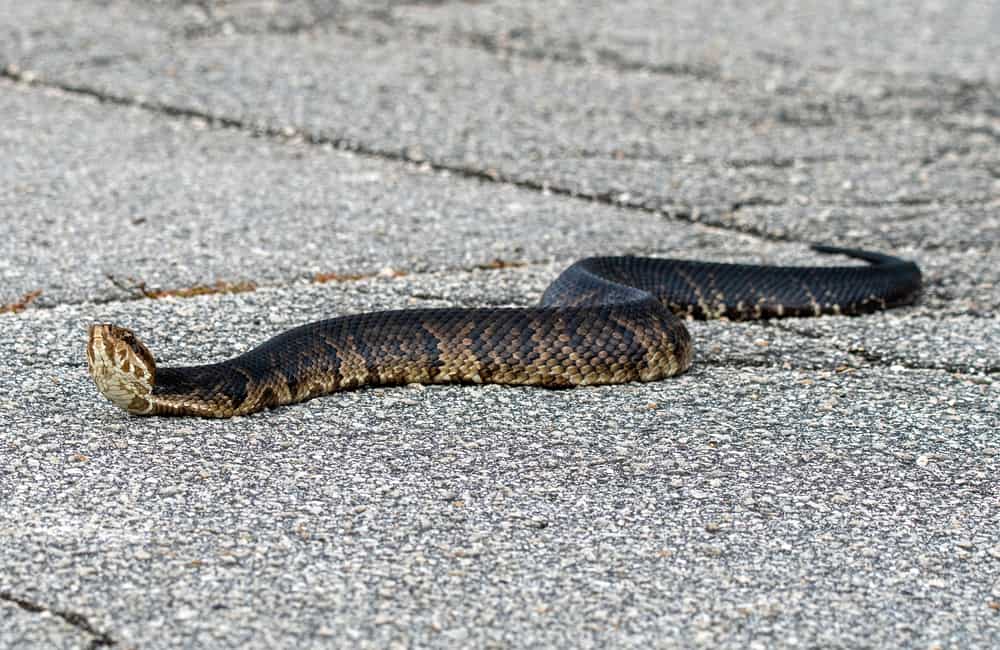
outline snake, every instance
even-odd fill
[[[212,364],[158,368],[153,354],[132,330],[108,322],[89,326],[86,353],[89,371],[101,394],[132,415],[176,415],[224,418],[245,415],[348,389],[409,384],[488,383],[556,388],[652,381],[685,372],[692,364],[695,346],[684,321],[691,319],[759,320],[826,315],[857,315],[913,303],[921,291],[921,271],[915,263],[882,253],[817,244],[811,248],[822,254],[840,254],[867,263],[841,266],[768,266],[629,256],[591,257],[574,262],[547,287],[536,307],[421,308],[354,314],[313,322],[288,330],[233,358]]]

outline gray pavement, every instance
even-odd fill
[[[624,646],[655,647],[997,647],[1000,643],[1000,28],[1000,4],[987,2],[727,5],[717,3],[353,2],[0,2],[0,391],[0,647]],[[627,253],[762,263],[843,264],[807,250],[813,241],[865,246],[916,259],[925,271],[926,295],[914,307],[858,318],[801,319],[763,323],[691,323],[698,350],[691,372],[663,382],[561,391],[497,387],[413,387],[356,391],[230,421],[130,418],[99,397],[85,370],[85,325],[106,319],[135,328],[167,366],[225,358],[298,323],[347,313],[413,306],[529,305],[562,268],[582,255]]]

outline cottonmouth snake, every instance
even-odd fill
[[[219,363],[189,367],[157,368],[152,354],[130,330],[109,324],[91,325],[87,349],[88,367],[100,391],[115,404],[133,414],[180,415],[223,417],[246,414],[354,387],[413,383],[496,383],[559,387],[655,380],[687,370],[694,354],[690,336],[679,315],[700,318],[759,319],[827,314],[859,314],[913,302],[921,287],[921,272],[914,263],[877,253],[815,245],[818,252],[841,254],[867,261],[870,265],[835,267],[773,267],[633,257],[594,257],[573,263],[547,288],[538,306],[526,308],[418,309],[359,314],[311,323],[286,331],[238,357]]]

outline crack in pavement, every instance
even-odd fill
[[[617,191],[597,192],[584,192],[553,185],[548,182],[505,175],[493,169],[483,169],[428,160],[421,155],[412,153],[405,148],[394,150],[377,148],[346,138],[324,136],[293,127],[278,127],[215,114],[198,109],[179,106],[111,93],[85,85],[46,79],[30,71],[23,71],[14,66],[9,65],[0,70],[0,78],[33,87],[47,88],[93,99],[103,103],[142,109],[159,115],[177,118],[199,120],[217,128],[225,128],[284,141],[295,140],[311,145],[326,146],[374,159],[418,165],[431,170],[448,172],[456,176],[488,183],[501,184],[528,190],[661,215],[697,223],[686,209],[653,208],[620,200],[622,193]],[[763,236],[770,241],[793,241],[788,239]],[[755,234],[749,230],[740,230],[746,234]]]
[[[508,43],[522,37],[530,28],[509,30],[500,36],[453,28],[449,34],[456,44],[470,46],[497,56],[515,57],[531,61],[563,63],[574,65],[601,65],[617,72],[636,72],[666,76],[679,76],[732,87],[743,85],[744,80],[724,77],[717,65],[684,63],[653,63],[636,60],[609,48],[597,48],[589,51],[581,45],[573,43],[557,44],[556,48],[535,46],[516,47]],[[907,118],[915,117],[967,135],[987,135],[1000,142],[1000,134],[986,127],[971,127],[940,121],[941,117],[960,112],[972,113],[970,97],[987,94],[991,99],[998,90],[986,81],[975,82],[942,74],[935,74],[930,77],[936,83],[933,90],[903,85],[890,90],[883,99],[897,97],[948,101],[951,105],[938,109],[925,109],[904,112]],[[815,127],[836,125],[835,115],[844,115],[868,121],[888,115],[884,112],[866,110],[867,104],[858,96],[832,93],[827,101],[813,101],[802,114],[781,110],[775,119],[786,124]],[[406,27],[420,40],[426,35],[440,36],[443,30],[398,19],[389,7],[361,13],[364,17],[380,22],[392,28]],[[856,70],[861,76],[879,81],[906,82],[899,75],[884,71]],[[341,30],[356,38],[368,36],[360,30]],[[833,74],[842,73],[841,69],[819,66],[818,70]],[[814,91],[785,93],[791,96],[816,96]],[[782,61],[782,67],[803,69],[792,61]],[[823,114],[818,116],[808,113],[810,108]],[[854,105],[852,110],[844,110],[846,103]]]
[[[333,273],[303,274],[284,281],[277,281],[269,283],[246,280],[231,282],[220,280],[210,284],[198,284],[191,286],[160,289],[149,289],[143,280],[130,276],[123,278],[110,273],[104,273],[105,279],[116,289],[126,294],[126,296],[93,297],[30,305],[30,310],[48,310],[63,306],[72,306],[86,304],[101,305],[146,300],[156,300],[169,297],[184,299],[210,295],[248,293],[262,290],[291,288],[303,281],[311,285],[338,284],[376,279],[415,278],[445,273],[460,274],[481,271],[497,271],[516,268],[540,267],[549,264],[551,260],[515,261],[493,259],[486,262],[476,263],[469,266],[449,266],[426,270],[393,269],[389,272],[383,270],[358,273]],[[27,310],[28,306],[17,313]]]
[[[29,307],[43,292],[40,288],[24,293],[17,301],[5,304],[0,304],[0,314],[9,313],[20,313]]]
[[[191,40],[216,35],[227,27],[241,34],[262,34],[292,35],[331,25],[338,31],[359,38],[385,40],[385,35],[344,24],[355,18],[398,30],[404,30],[417,40],[447,35],[453,44],[470,46],[495,55],[513,56],[534,61],[548,61],[578,65],[601,65],[618,72],[641,72],[660,75],[685,77],[733,86],[745,83],[745,79],[726,77],[719,64],[682,62],[652,62],[635,58],[610,47],[587,47],[577,41],[563,39],[547,42],[545,46],[534,45],[526,41],[535,34],[530,26],[520,25],[496,33],[454,27],[442,28],[395,15],[394,9],[399,6],[443,3],[408,0],[376,8],[342,8],[335,5],[319,9],[317,3],[311,3],[312,16],[294,18],[286,25],[269,20],[260,28],[243,28],[240,15],[229,16],[218,13],[212,1],[196,0],[192,3],[204,12],[207,24],[183,26],[183,36]],[[972,80],[952,74],[936,72],[928,75],[932,88],[913,85],[914,75],[881,69],[855,68],[848,71],[868,79],[893,83],[879,99],[898,97],[920,99],[947,100],[953,103],[951,108],[920,115],[929,120],[965,107],[982,97],[982,104],[990,106],[1000,87],[984,79]],[[763,63],[788,69],[809,70],[836,75],[845,72],[844,68],[819,64],[804,66],[796,60],[780,54],[757,49],[752,55]],[[821,105],[824,112],[842,106],[846,98],[862,103],[860,97],[835,93],[830,96],[838,100]],[[785,87],[784,94],[815,97],[815,91],[790,92]]]
[[[98,631],[83,615],[73,611],[52,609],[6,591],[0,591],[0,600],[13,604],[28,612],[35,613],[48,613],[63,620],[73,627],[86,633],[93,637],[88,647],[92,649],[97,648],[115,646],[116,642],[108,633]]]
[[[969,366],[963,366],[951,364],[916,364],[901,358],[889,359],[883,354],[868,350],[862,347],[850,347],[844,351],[855,357],[862,359],[869,365],[884,367],[898,366],[910,370],[927,370],[942,371],[951,374],[981,377],[988,377],[995,374],[1000,374],[1000,366],[987,366],[980,368]]]
[[[955,113],[978,114],[977,102],[989,108],[1000,89],[985,80],[970,80],[942,73],[929,74],[933,89],[916,84],[907,76],[883,70],[857,69],[849,71],[867,79],[893,84],[873,107],[864,98],[850,93],[831,92],[820,96],[816,89],[779,89],[779,94],[814,99],[799,110],[781,110],[775,117],[779,122],[810,127],[828,127],[836,124],[835,115],[866,120],[893,116],[919,119],[965,135],[986,135],[1000,142],[1000,133],[988,127],[970,127],[940,120]],[[587,48],[575,42],[548,43],[544,46],[530,45],[519,47],[512,43],[531,35],[531,27],[515,27],[497,35],[452,27],[447,34],[453,44],[472,47],[497,56],[515,57],[529,61],[550,62],[574,65],[600,65],[617,72],[631,72],[688,78],[735,88],[747,84],[746,79],[725,77],[719,65],[675,62],[655,63],[634,59],[608,47]],[[419,41],[429,36],[440,37],[446,30],[398,18],[390,7],[361,12],[361,16],[381,23],[393,29],[407,29]],[[758,51],[754,55],[766,62],[775,63],[786,69],[809,70],[838,75],[846,70],[831,66],[801,66],[797,62]],[[880,111],[877,106],[894,97],[947,103],[939,108],[900,109],[892,107]],[[337,28],[356,38],[369,37],[363,30],[344,30]],[[994,112],[986,107],[987,116]]]
[[[643,72],[666,76],[679,76],[732,85],[738,82],[721,77],[718,66],[707,64],[673,63],[652,63],[631,59],[609,48],[597,48],[588,52],[583,46],[566,44],[555,49],[535,46],[517,47],[508,44],[531,32],[529,28],[519,28],[497,35],[452,27],[446,34],[454,45],[464,45],[495,55],[511,56],[530,61],[561,63],[575,65],[601,65],[619,72]],[[394,29],[406,29],[419,40],[428,35],[439,37],[445,31],[427,25],[401,19],[393,14],[391,6],[362,12],[361,16]]]
[[[555,50],[542,47],[517,48],[501,42],[501,37],[476,32],[451,29],[451,35],[455,44],[470,46],[497,56],[515,57],[531,61],[578,65],[601,65],[618,72],[638,72],[667,76],[681,76],[732,87],[740,86],[744,80],[723,77],[717,66],[680,63],[665,63],[657,64],[630,59],[619,52],[606,48],[593,49],[588,57],[581,53],[585,51],[582,46],[571,44]],[[869,121],[897,115],[899,111],[891,108],[887,111],[869,110],[866,103],[853,95],[838,95],[834,92],[828,101],[813,101],[803,107],[784,108],[769,119],[794,126],[829,127],[837,125],[836,115]],[[967,109],[969,90],[965,80],[953,80],[959,87],[951,93],[931,92],[904,88],[887,96],[952,101],[953,107],[904,111],[907,118],[915,117],[967,135],[988,135],[1000,141],[1000,134],[978,127],[970,127],[941,121],[941,117],[963,111],[975,114],[974,110]],[[440,35],[442,31],[420,24],[408,24],[391,16],[391,8],[369,12],[366,16],[394,28],[405,24],[419,40],[426,34]],[[672,119],[695,126],[704,126],[714,120],[740,117],[753,124],[765,122],[770,118],[739,112],[725,112],[716,115],[688,116],[677,115]],[[368,34],[361,30],[349,30],[338,26],[337,30],[356,38],[367,38]],[[863,71],[864,76],[880,79],[875,72]],[[984,92],[993,90],[985,82],[980,89]],[[795,97],[804,96],[799,91],[784,94]],[[844,110],[846,103],[853,103],[853,110]],[[834,68],[828,72],[841,72]]]
[[[918,196],[908,197],[904,196],[894,199],[879,200],[867,199],[855,199],[848,203],[837,201],[825,201],[821,200],[809,201],[807,205],[815,207],[862,208],[922,207],[926,206],[949,207],[992,207],[997,201],[997,197],[992,197],[942,200],[941,198]],[[756,196],[741,201],[733,203],[731,209],[735,211],[747,207],[763,206],[768,207],[799,206],[795,200],[777,200]]]
[[[980,377],[988,377],[989,375],[1000,374],[1000,366],[992,366],[978,367],[944,363],[940,364],[922,364],[913,362],[901,357],[889,358],[882,354],[857,345],[851,345],[844,347],[834,346],[839,350],[864,361],[866,365],[884,367],[898,366],[910,370],[942,371],[951,374],[970,375]],[[768,327],[773,327],[781,331],[812,340],[829,340],[829,335],[825,333],[800,329],[789,323],[772,322],[768,321]]]
[[[430,160],[404,147],[398,150],[378,148],[347,138],[325,136],[291,126],[279,127],[211,113],[200,109],[180,106],[112,93],[85,85],[44,78],[30,71],[23,71],[11,64],[0,70],[0,78],[29,86],[53,89],[72,95],[85,96],[103,103],[138,108],[163,116],[203,121],[217,128],[230,129],[283,141],[293,140],[316,146],[327,146],[378,160],[418,165],[428,169],[450,173],[462,178],[503,185],[666,217],[680,221],[718,228],[727,232],[735,232],[771,242],[809,243],[788,235],[776,233],[748,224],[736,226],[721,219],[704,218],[708,209],[671,203],[669,198],[634,199],[628,191],[609,190],[601,192],[576,190],[541,180],[522,178],[502,173],[492,168],[485,169]],[[850,207],[883,207],[935,205],[942,203],[939,199],[920,197],[902,198],[891,201],[855,201]],[[711,208],[714,213],[734,213],[746,207],[759,206],[776,207],[788,205],[787,201],[751,197],[723,207]],[[991,205],[995,198],[948,202],[961,206]],[[841,205],[837,203],[823,203],[818,205]]]
[[[113,297],[102,300],[87,299],[79,301],[66,301],[56,304],[67,305],[88,303],[105,304],[149,299],[154,300],[167,297],[178,298],[190,298],[199,296],[255,292],[259,290],[291,288],[305,279],[311,285],[342,284],[377,279],[415,278],[445,273],[459,274],[480,271],[495,271],[546,265],[548,261],[521,261],[498,264],[494,261],[464,266],[447,267],[424,271],[398,269],[351,273],[322,273],[295,277],[283,282],[263,283],[252,281],[228,282],[220,280],[213,284],[166,289],[149,290],[144,282],[133,277],[122,279],[110,273],[105,273],[105,278],[116,288],[126,293],[128,297]],[[57,305],[46,305],[35,307],[41,309],[51,309]]]
[[[439,36],[446,31],[455,43],[474,46],[493,54],[516,56],[531,60],[560,62],[581,65],[603,65],[619,72],[642,72],[667,76],[681,76],[730,85],[741,85],[745,80],[723,76],[719,64],[675,62],[657,63],[636,59],[609,47],[588,48],[578,42],[562,40],[547,43],[546,47],[531,45],[517,47],[511,43],[533,36],[530,26],[515,26],[498,34],[453,27],[447,30],[393,15],[393,6],[363,11],[355,15],[370,19],[392,28],[405,28],[419,38],[426,35]],[[946,73],[930,73],[927,80],[933,83],[932,89],[908,84],[914,76],[881,69],[854,68],[848,71],[871,80],[892,82],[899,84],[885,90],[884,98],[898,97],[939,100],[945,98],[959,108],[969,105],[976,97],[985,96],[984,104],[989,105],[993,97],[1000,93],[1000,88],[986,80],[972,80]],[[776,65],[786,69],[805,70],[811,69],[828,74],[842,74],[846,69],[828,65],[805,66],[792,58],[758,49],[752,53],[754,57],[769,65]],[[814,97],[816,91],[808,89],[793,94]],[[833,94],[832,97],[861,99],[854,96]],[[844,103],[839,101],[823,105],[827,108]]]
[[[840,350],[851,356],[859,359],[864,362],[857,366],[851,365],[844,368],[836,367],[837,371],[856,370],[866,367],[890,368],[897,367],[909,371],[922,371],[941,372],[975,381],[977,379],[989,383],[993,382],[992,376],[1000,373],[1000,366],[973,367],[948,364],[924,364],[914,363],[902,358],[889,359],[880,354],[860,348],[849,348]],[[776,356],[772,358],[734,358],[730,356],[724,359],[697,358],[693,367],[705,367],[739,369],[764,368],[779,368],[783,370],[814,371],[816,367],[787,365],[787,358]]]
[[[625,161],[667,164],[702,165],[721,164],[727,167],[742,169],[762,167],[770,169],[786,169],[801,165],[817,165],[827,163],[853,163],[857,164],[877,161],[876,157],[856,155],[823,155],[813,156],[807,155],[799,156],[756,158],[714,158],[687,154],[678,156],[636,153],[630,153],[620,150],[612,150],[608,151],[583,149],[565,153],[565,158],[587,160],[593,159],[614,162]],[[923,162],[925,158],[914,158],[912,159],[900,159],[899,162]]]
[[[132,277],[127,277],[125,282],[110,273],[106,273],[105,277],[118,289],[139,298],[159,299],[169,297],[175,297],[186,298],[204,295],[242,293],[256,291],[258,285],[251,281],[230,282],[223,280],[217,280],[211,284],[198,284],[190,286],[165,289],[149,289],[145,281]],[[360,279],[359,275],[354,279]]]

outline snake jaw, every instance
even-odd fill
[[[155,380],[155,361],[149,350],[130,330],[110,324],[94,324],[89,327],[86,351],[90,373],[101,393],[117,406],[133,414],[150,414],[153,410],[153,403],[150,397]]]

